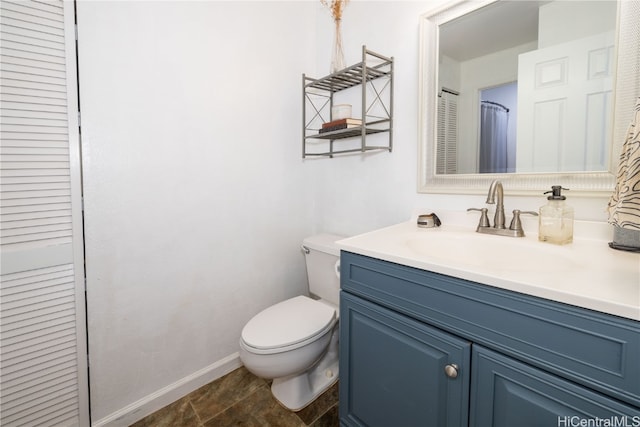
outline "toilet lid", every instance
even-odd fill
[[[292,345],[306,340],[324,331],[334,323],[336,318],[335,308],[304,296],[298,296],[269,307],[256,315],[248,322],[242,331],[241,337],[246,344],[257,349],[266,349],[277,348]]]

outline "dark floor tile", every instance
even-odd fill
[[[304,427],[305,425],[296,415],[279,404],[272,395],[270,390],[266,384],[249,396],[229,408],[220,414],[208,420],[204,423],[204,427],[229,427],[233,426],[260,427],[272,426],[276,427]]]
[[[210,419],[253,393],[260,388],[265,388],[266,384],[265,380],[257,377],[243,367],[241,367],[217,380],[202,387],[187,396],[201,421],[205,421]]]
[[[131,427],[222,427],[228,426],[285,427],[339,427],[338,414],[338,383],[334,384],[317,399],[301,411],[293,412],[279,404],[270,391],[271,382],[257,377],[242,367],[195,391],[179,400],[135,423]]]
[[[340,425],[339,420],[339,412],[338,410],[339,406],[337,403],[332,407],[319,418],[314,422],[309,427],[337,427]]]
[[[298,412],[296,413],[305,424],[310,425],[330,408],[338,402],[338,382],[333,385],[313,402]]]
[[[194,427],[201,426],[195,412],[189,402],[188,398],[184,397],[135,423],[130,427]]]

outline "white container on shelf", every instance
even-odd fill
[[[352,116],[352,104],[337,104],[332,106],[331,111],[332,116],[332,120],[336,120],[340,119],[349,118]]]

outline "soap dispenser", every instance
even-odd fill
[[[573,231],[574,211],[572,207],[566,204],[566,197],[561,194],[563,188],[559,185],[554,185],[551,190],[543,194],[552,194],[547,197],[548,201],[546,205],[542,206],[539,211],[539,231],[538,235],[539,241],[548,242],[561,245],[573,242]]]

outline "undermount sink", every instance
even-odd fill
[[[579,261],[567,248],[521,238],[507,238],[499,236],[483,235],[471,231],[467,232],[447,231],[440,229],[409,237],[406,242],[407,247],[417,255],[449,264],[464,265],[510,271],[538,271],[549,269],[554,271],[572,269],[580,266]]]

